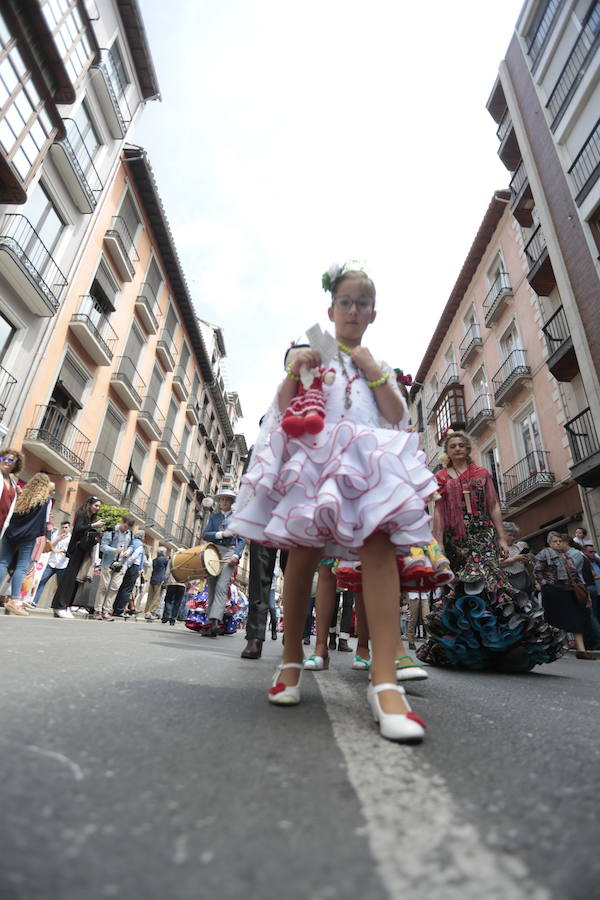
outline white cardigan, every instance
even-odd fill
[[[10,522],[16,502],[17,496],[17,480],[14,475],[10,474],[9,477],[12,484],[15,488],[15,495],[1,530],[0,533],[0,539],[2,538]],[[4,478],[0,476],[0,498],[4,490],[5,482]]]

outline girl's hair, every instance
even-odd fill
[[[555,531],[550,531],[547,536],[546,542],[549,547],[551,542],[554,539],[558,539],[562,540],[562,538],[561,534]]]
[[[515,537],[520,534],[520,529],[515,523],[511,522],[503,522],[504,531],[514,535]]]
[[[32,477],[28,483],[23,488],[15,504],[15,513],[24,514],[41,505],[48,499],[50,488],[50,480],[47,474],[43,473],[38,473]]]
[[[23,454],[19,451],[11,447],[4,447],[0,449],[0,457],[3,457],[11,453],[15,458],[15,463],[11,474],[15,475],[22,471],[24,463],[24,458]]]
[[[365,288],[365,293],[372,301],[375,307],[376,295],[376,291],[374,283],[370,277],[363,271],[359,270],[348,270],[343,272],[336,279],[331,282],[331,293],[332,303],[336,292],[345,279],[350,279],[354,280],[358,279],[361,280]]]
[[[445,435],[443,442],[443,451],[440,455],[440,461],[444,467],[448,467],[450,463],[450,459],[447,452],[447,448],[450,440],[455,438],[459,438],[465,442],[467,450],[467,463],[470,464],[473,462],[471,455],[472,445],[470,438],[462,431],[451,431]]]

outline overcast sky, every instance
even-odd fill
[[[497,157],[496,126],[484,107],[515,25],[523,0],[432,0],[428,3],[399,0],[304,0],[302,4],[276,0],[140,0],[164,101],[148,104],[134,140],[147,149],[199,315],[224,327],[228,388],[239,392],[245,419],[241,426],[252,443],[257,421],[274,395],[285,348],[317,320],[326,326],[327,297],[320,288],[321,275],[334,260],[364,259],[377,287],[378,317],[363,341],[380,357],[414,375],[494,190],[507,187],[509,175]]]

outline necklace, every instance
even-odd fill
[[[345,409],[350,409],[352,405],[351,391],[353,382],[359,378],[361,373],[357,366],[353,363],[355,374],[350,376],[347,369],[342,355],[342,351],[349,355],[351,351],[344,345],[339,342],[339,351],[337,355],[338,359],[346,384],[344,391],[344,405]]]

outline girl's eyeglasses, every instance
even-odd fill
[[[346,297],[335,297],[334,300],[337,305],[344,311],[349,311],[354,304],[358,312],[365,312],[371,309],[372,305],[372,300],[368,298],[359,298],[356,300]]]

